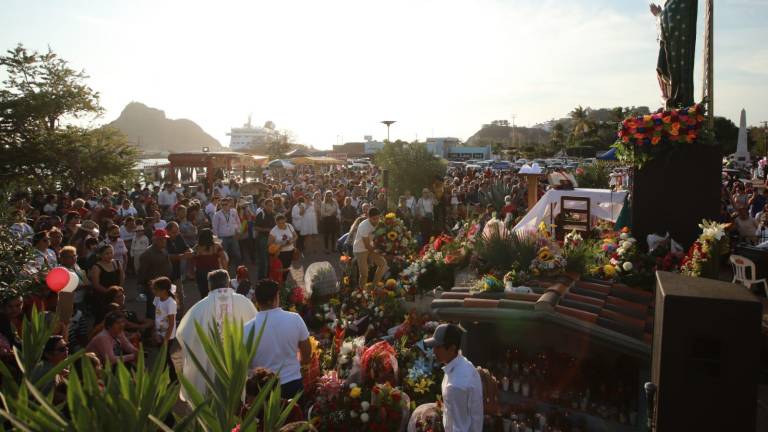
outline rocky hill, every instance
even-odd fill
[[[206,146],[213,152],[221,149],[220,143],[191,120],[183,119],[169,119],[162,110],[152,108],[138,102],[131,102],[123,110],[119,117],[109,125],[123,131],[128,137],[129,142],[135,143],[146,153],[178,152],[187,151],[200,151]]]

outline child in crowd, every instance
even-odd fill
[[[155,342],[159,345],[166,344],[166,360],[172,382],[176,382],[177,378],[174,364],[171,357],[171,348],[176,336],[176,323],[177,303],[173,292],[175,287],[172,284],[170,279],[166,277],[161,277],[153,280],[151,284],[155,296],[154,300],[155,312]]]

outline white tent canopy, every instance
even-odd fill
[[[560,211],[561,197],[581,197],[590,199],[592,216],[615,222],[621,212],[627,192],[623,191],[614,191],[607,189],[593,189],[578,188],[571,190],[560,190],[552,189],[547,192],[513,229],[516,230],[535,229],[543,221],[548,224],[552,224]]]

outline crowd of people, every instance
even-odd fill
[[[331,254],[345,252],[358,260],[361,287],[368,279],[369,265],[377,266],[373,282],[381,281],[388,270],[387,261],[372,245],[372,233],[380,216],[393,211],[422,244],[464,219],[478,217],[489,221],[492,215],[511,222],[525,210],[526,185],[510,172],[452,169],[415,195],[407,190],[395,199],[388,195],[378,168],[366,170],[341,169],[322,172],[310,168],[263,175],[249,194],[238,180],[216,181],[210,189],[203,183],[181,187],[174,184],[135,184],[131,190],[79,190],[21,193],[13,197],[10,232],[35,250],[32,266],[41,271],[63,265],[80,278],[73,300],[73,318],[47,343],[42,360],[49,370],[72,351],[86,349],[87,359],[99,368],[106,363],[136,365],[140,345],[178,347],[177,337],[188,342],[196,337],[190,321],[203,321],[215,316],[225,297],[231,314],[248,322],[245,328],[258,328],[268,315],[270,321],[252,366],[267,374],[278,372],[283,396],[289,398],[301,390],[302,365],[308,358],[307,328],[300,316],[281,309],[277,293],[293,263],[304,254]],[[30,307],[28,299],[17,296],[6,296],[0,305],[0,355],[6,364],[13,365],[12,347],[20,345],[20,320]],[[143,317],[126,307],[126,285],[137,286],[136,302],[144,303]],[[457,337],[448,335],[453,350],[443,356],[449,364],[459,355]],[[473,378],[462,359],[456,367],[462,383]],[[204,389],[191,364],[188,360],[181,371]],[[55,310],[56,295],[52,293],[42,300],[45,310]],[[177,373],[168,348],[169,370],[174,381]],[[200,301],[189,301],[193,281]],[[463,414],[456,423],[477,422]],[[461,409],[475,409],[478,395],[470,393],[473,407]],[[476,430],[474,426],[451,430]]]

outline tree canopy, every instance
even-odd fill
[[[389,170],[388,197],[393,201],[407,189],[418,196],[422,188],[431,188],[436,178],[442,179],[446,171],[446,166],[444,162],[433,155],[427,150],[424,143],[409,143],[398,141],[385,144],[382,150],[378,151],[375,156],[376,163],[383,169]]]
[[[34,186],[57,187],[75,186],[79,188],[116,179],[129,181],[139,152],[127,143],[126,137],[115,129],[82,126],[99,118],[104,111],[99,102],[99,94],[84,83],[88,77],[84,72],[72,69],[66,61],[50,50],[44,53],[29,50],[21,44],[0,57],[0,70],[7,77],[0,88],[0,181],[19,187]]]

